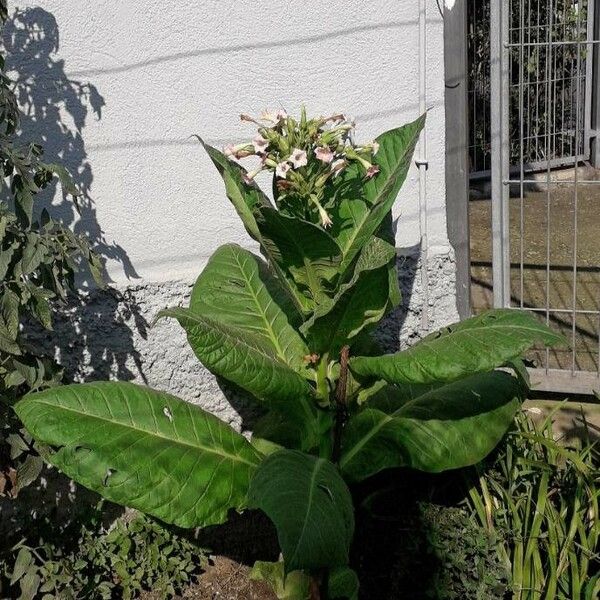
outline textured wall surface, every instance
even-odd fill
[[[130,0],[124,3],[47,0],[43,4],[28,0],[20,2],[5,35],[21,103],[26,112],[25,136],[43,140],[50,160],[66,161],[83,193],[81,218],[58,192],[50,200],[63,220],[91,238],[104,255],[115,292],[93,292],[57,323],[57,335],[44,343],[58,345],[57,353],[71,376],[79,378],[118,377],[143,381],[200,402],[226,419],[239,423],[239,417],[225,402],[215,381],[197,364],[176,324],[163,322],[150,330],[148,324],[161,307],[183,303],[194,279],[216,247],[227,240],[253,247],[225,197],[220,177],[190,135],[197,132],[217,147],[252,136],[252,129],[239,122],[238,114],[282,106],[292,113],[304,102],[310,113],[346,112],[357,118],[357,139],[366,140],[419,115],[419,4],[394,0],[364,2],[344,0],[266,3],[253,0],[209,0],[178,3],[155,0]],[[422,333],[420,311],[426,301],[431,325],[441,325],[455,318],[454,265],[445,230],[443,26],[435,0],[427,0],[426,102],[429,112],[426,130],[428,168],[425,194],[419,197],[418,174],[414,167],[394,209],[398,222],[397,247],[414,249],[419,243],[419,200],[427,202],[429,294],[423,293],[417,258],[401,259],[405,308],[385,324],[386,343],[412,340]]]

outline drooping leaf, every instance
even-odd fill
[[[310,600],[310,577],[301,571],[294,571],[286,575],[283,561],[274,562],[256,561],[250,575],[251,579],[260,581],[264,581],[270,585],[278,600]]]
[[[188,340],[194,352],[203,365],[213,373],[235,384],[251,394],[270,408],[282,411],[310,437],[315,423],[315,408],[313,400],[314,392],[308,381],[279,358],[272,344],[262,337],[243,328],[216,320],[215,316],[207,317],[189,308],[174,308],[161,311],[159,317],[175,317],[186,331]]]
[[[267,254],[294,283],[304,293],[303,306],[311,308],[315,305],[326,301],[331,288],[331,282],[336,278],[341,257],[340,249],[331,236],[319,226],[299,218],[285,215],[272,208],[261,208],[257,214],[257,223],[262,236],[262,244]]]
[[[376,176],[365,182],[359,168],[354,165],[342,172],[338,179],[337,200],[333,215],[334,225],[333,235],[342,251],[343,259],[340,266],[342,272],[350,265],[365,244],[387,218],[398,193],[406,178],[414,150],[425,121],[425,114],[415,121],[404,126],[385,132],[377,138],[379,149],[373,161],[381,169]]]
[[[135,508],[182,527],[204,526],[224,522],[230,508],[241,509],[245,507],[249,482],[262,458],[246,439],[217,418],[197,407],[166,393],[129,383],[103,382],[56,387],[26,396],[16,404],[15,410],[34,439],[55,448],[48,460],[70,477],[114,502]]]
[[[487,371],[503,365],[519,356],[538,341],[550,346],[564,342],[564,338],[551,330],[529,313],[512,309],[500,309],[489,311],[445,328],[428,336],[409,349],[402,352],[375,357],[356,357],[350,360],[350,368],[358,377],[373,377],[397,384],[449,382],[471,374]]]
[[[358,394],[357,400],[360,405],[364,404],[369,408],[375,408],[387,414],[394,412],[402,406],[435,389],[442,384],[406,384],[396,385],[390,384],[383,380],[379,380],[367,388],[362,388]]]
[[[334,466],[326,460],[291,450],[282,450],[267,457],[261,464],[252,480],[248,498],[249,506],[263,510],[275,524],[284,559],[286,572],[302,569],[316,569],[347,565],[349,548],[354,526],[352,500],[348,489]]]
[[[360,481],[386,468],[408,467],[430,472],[435,472],[467,466],[482,460],[498,443],[510,425],[522,399],[522,388],[515,378],[502,371],[478,374],[443,386],[402,405],[395,411],[388,414],[378,409],[366,408],[351,418],[344,432],[340,468],[345,478],[351,481]]]
[[[264,343],[279,360],[298,372],[306,373],[307,369],[303,359],[309,352],[305,343],[294,326],[299,324],[300,317],[286,292],[262,260],[235,244],[228,244],[220,247],[213,255],[197,280],[190,299],[190,311],[210,318],[256,336]]]

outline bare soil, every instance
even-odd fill
[[[598,314],[577,314],[574,322],[570,312],[575,296],[575,306],[582,311],[600,311],[600,187],[599,183],[579,185],[576,199],[574,185],[567,183],[547,186],[541,182],[525,190],[523,201],[519,190],[510,190],[516,197],[510,198],[510,233],[511,295],[513,305],[545,309],[548,304],[550,324],[565,334],[575,348],[575,370],[595,371],[599,370],[600,324]],[[492,281],[491,202],[489,198],[470,201],[472,304],[475,312],[492,307]],[[573,356],[568,348],[551,350],[547,358],[545,351],[534,352],[531,357],[541,366],[546,366],[546,357],[550,368],[571,369]],[[583,173],[586,179],[599,177],[596,172],[588,170]],[[577,217],[577,243],[575,252],[575,217]],[[539,318],[546,319],[546,314],[542,311]],[[574,275],[574,264],[578,268]]]
[[[183,600],[278,600],[275,595],[265,582],[250,580],[251,567],[245,565],[224,556],[216,556],[211,559],[211,563],[208,567],[199,577],[197,582],[189,586],[179,598]],[[163,600],[161,596],[151,592],[141,596],[141,600]]]

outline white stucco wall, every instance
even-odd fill
[[[418,2],[403,0],[358,0],[302,1],[215,0],[172,2],[163,0],[29,1],[17,3],[20,9],[42,8],[24,18],[33,40],[28,51],[12,60],[27,89],[27,77],[41,92],[21,98],[30,115],[27,130],[46,139],[51,158],[64,158],[87,191],[82,222],[74,226],[103,244],[109,257],[107,267],[112,281],[139,305],[143,318],[151,319],[150,309],[161,309],[157,284],[168,302],[177,304],[216,246],[228,241],[250,246],[250,242],[227,200],[217,172],[190,134],[198,133],[216,147],[251,136],[252,128],[239,122],[239,112],[257,113],[267,107],[283,107],[295,113],[303,102],[310,113],[346,112],[356,117],[358,139],[368,140],[383,131],[419,116],[419,51]],[[442,324],[455,317],[452,256],[448,245],[445,220],[443,24],[435,0],[427,0],[427,147],[429,163],[426,192],[430,258],[433,324]],[[193,384],[177,385],[177,362],[186,352],[180,333],[172,326],[160,325],[144,338],[132,324],[132,333],[125,346],[145,355],[152,344],[176,349],[157,353],[145,363],[146,377],[153,383],[190,395]],[[397,243],[400,248],[419,245],[419,201],[417,168],[413,168],[394,210],[399,219]],[[101,341],[89,337],[89,344],[106,344],[110,308],[94,329]],[[404,308],[416,314],[423,300],[417,278],[409,304]],[[65,88],[74,97],[57,111],[53,109]],[[79,361],[71,370],[90,375],[75,353]],[[109,363],[118,346],[99,355]],[[59,353],[68,364],[68,347]],[[49,41],[58,29],[59,44]],[[59,206],[68,221],[73,213]],[[139,378],[132,362],[132,377]]]

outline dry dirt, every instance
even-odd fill
[[[212,557],[210,566],[200,575],[198,582],[188,587],[181,596],[176,597],[182,600],[278,600],[267,584],[263,582],[249,580],[251,568],[223,556]],[[153,593],[147,593],[141,596],[141,600],[164,600],[160,596]]]
[[[574,252],[575,193],[572,184],[550,185],[550,195],[545,184],[537,184],[525,192],[522,204],[519,190],[512,189],[510,204],[510,235],[511,293],[513,306],[543,308],[549,303],[551,324],[566,335],[576,348],[575,359],[575,370],[595,371],[599,370],[600,320],[598,315],[578,314],[575,319],[575,333],[573,337],[573,318],[570,312],[556,312],[572,308],[575,294],[577,310],[600,311],[600,180],[598,184],[580,185],[577,196],[577,253]],[[486,198],[470,201],[472,303],[475,313],[492,306],[491,231],[491,201]],[[551,351],[548,357],[550,368],[570,369],[572,365],[572,354],[567,348]],[[541,366],[545,366],[545,352],[538,352],[533,356]],[[577,264],[577,275],[573,275],[573,264]],[[521,217],[523,222],[523,230],[521,235]],[[546,319],[543,312],[539,317]]]

